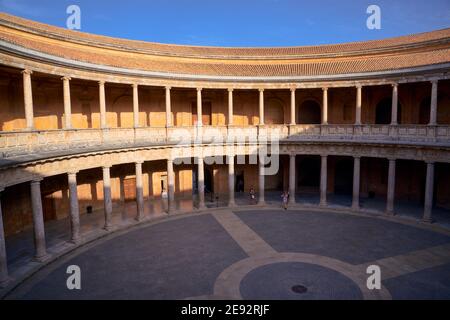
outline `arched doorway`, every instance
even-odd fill
[[[334,188],[335,194],[346,195],[351,195],[353,187],[353,162],[351,158],[339,158],[336,160],[335,171],[335,184]]]
[[[376,111],[375,124],[390,124],[391,122],[392,108],[392,98],[383,98],[376,106]],[[399,102],[397,112],[397,123],[401,123],[401,105]]]
[[[313,100],[304,100],[306,101],[302,102],[298,110],[297,117],[297,123],[302,124],[320,124],[321,122],[321,109],[320,104]]]
[[[273,98],[268,100],[265,106],[264,118],[266,124],[284,124],[284,106],[282,102],[278,99]]]

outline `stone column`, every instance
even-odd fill
[[[104,204],[105,222],[104,229],[108,231],[112,229],[113,224],[112,223],[112,206],[111,189],[110,168],[109,166],[105,166],[104,168],[103,166],[103,190]]]
[[[396,160],[394,159],[389,159],[388,180],[387,197],[386,214],[391,215],[395,214],[394,213],[394,206],[395,192]]]
[[[296,181],[296,155],[291,153],[290,157],[290,161],[289,178],[289,203],[294,205],[296,201],[295,198],[296,185],[295,187]]]
[[[296,88],[292,88],[290,89],[291,93],[291,97],[290,114],[290,124],[292,125],[296,125],[296,117],[295,113],[296,105]]]
[[[64,105],[65,125],[65,129],[71,129],[72,127],[71,103],[70,84],[71,77],[64,77],[61,79],[63,82],[63,87]]]
[[[391,125],[397,125],[398,123],[397,119],[398,111],[398,84],[394,83],[392,86],[393,89],[392,94],[392,99]]]
[[[100,125],[102,129],[107,128],[106,113],[106,107],[105,88],[105,82],[103,81],[99,81],[99,94],[100,114]]]
[[[360,184],[360,157],[354,157],[354,162],[353,183],[353,190],[352,205],[352,209],[355,210],[359,210],[360,206],[359,204]]]
[[[168,158],[167,162],[167,166],[168,186],[168,205],[169,203],[168,212],[170,213],[176,210],[175,202],[174,192],[175,182],[174,172],[173,163],[173,159]]]
[[[26,129],[29,130],[33,130],[34,128],[34,118],[33,103],[32,90],[31,77],[32,71],[27,69],[22,71],[23,77],[24,102],[25,111],[26,125]]]
[[[132,84],[133,92],[133,118],[134,128],[138,128],[139,126],[139,104],[138,85],[136,84]]]
[[[228,125],[233,125],[233,90],[234,89],[230,88],[228,90]]]
[[[71,241],[74,243],[78,243],[80,240],[80,218],[78,198],[77,185],[77,180],[76,176],[77,172],[69,172],[68,175],[69,198],[70,204],[70,212],[71,234]]]
[[[264,125],[264,89],[259,89],[259,123],[260,125]]]
[[[202,126],[202,88],[197,88],[197,126]]]
[[[426,222],[431,222],[432,220],[431,216],[432,214],[433,197],[434,183],[434,163],[432,162],[427,162],[426,184],[425,189],[425,199],[424,208],[423,221]]]
[[[6,287],[10,280],[8,275],[7,258],[6,248],[5,241],[5,234],[4,229],[2,212],[1,203],[1,197],[0,199],[0,288]],[[1,186],[0,189],[0,196],[1,196],[1,192],[4,190]]]
[[[323,102],[322,119],[322,125],[324,125],[328,124],[328,88],[323,88]]]
[[[258,204],[260,205],[264,205],[265,203],[265,173],[264,162],[259,159],[259,199]]]
[[[197,158],[198,162],[198,188],[199,200],[199,204],[198,209],[202,210],[206,208],[205,203],[205,195],[204,176],[204,161],[203,157],[199,157]]]
[[[436,125],[437,123],[437,101],[438,95],[437,97],[438,89],[438,82],[439,81],[435,80],[431,82],[432,84],[431,97],[430,116],[429,126],[430,125]]]
[[[166,87],[165,90],[165,97],[166,115],[166,125],[167,127],[171,127],[172,125],[171,106],[171,87]]]
[[[320,206],[326,206],[327,204],[327,155],[322,155],[321,158],[321,169],[320,188]]]
[[[143,184],[142,167],[143,161],[139,161],[135,163],[136,185],[136,194],[137,214],[136,219],[137,221],[141,221],[144,217],[144,205],[143,188]]]
[[[362,86],[360,85],[359,84],[356,88],[357,92],[356,93],[356,102],[355,125],[361,125],[361,121],[362,103]]]
[[[228,155],[228,180],[229,200],[229,206],[232,207],[236,205],[235,200],[235,178],[234,155]]]
[[[42,203],[40,183],[42,179],[38,180],[31,181],[31,199],[33,218],[34,235],[35,251],[35,259],[38,261],[43,261],[47,256],[46,246],[45,231]]]

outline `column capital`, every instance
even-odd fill
[[[169,91],[173,88],[170,86],[165,86],[165,90],[169,90]]]
[[[40,184],[43,180],[43,178],[41,177],[34,177],[33,180],[32,179],[30,183],[33,185],[36,184]]]
[[[97,84],[101,85],[105,85],[105,81],[103,80],[101,80],[97,82],[99,83]]]
[[[133,83],[131,84],[132,88],[138,88],[138,84],[137,83]]]
[[[21,71],[22,74],[26,74],[29,75],[33,74],[33,71],[29,69],[25,69]]]
[[[234,90],[234,88],[227,88],[228,92],[233,92]]]
[[[138,160],[134,162],[136,163],[134,164],[139,165],[141,165],[145,162],[142,160]]]
[[[358,89],[360,89],[364,86],[361,84],[357,84],[354,86]]]
[[[327,158],[328,156],[328,154],[321,154],[319,155],[323,158]]]
[[[435,161],[433,160],[427,160],[423,161],[428,165],[431,165],[429,164],[434,165],[435,163]]]
[[[63,81],[68,81],[72,80],[71,77],[67,76],[62,76],[61,79]]]
[[[396,161],[397,159],[393,157],[388,157],[388,159],[387,157],[388,161]]]
[[[322,89],[325,93],[326,92],[328,91],[328,87],[322,87]]]
[[[198,91],[196,92],[200,92],[204,89],[199,87],[195,89]]]
[[[394,82],[395,83],[391,83],[391,85],[393,88],[397,88],[398,87],[398,83]]]
[[[113,166],[109,165],[103,165],[102,168],[104,170],[109,169]]]
[[[258,88],[259,93],[260,92],[264,92],[265,89],[263,88]]]
[[[289,153],[289,155],[292,159],[292,157],[296,157],[298,155],[295,153]]]
[[[439,79],[434,79],[429,82],[432,84],[437,84],[439,81]]]
[[[296,86],[292,86],[288,89],[292,92],[295,92],[298,88]]]
[[[358,155],[353,156],[354,159],[356,159],[360,160],[362,156]]]
[[[79,171],[77,170],[71,170],[67,172],[68,175],[71,176],[69,175],[74,175],[78,174]]]

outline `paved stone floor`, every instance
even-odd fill
[[[450,299],[450,233],[432,231],[427,227],[372,217],[344,213],[297,210],[284,211],[272,207],[256,208],[233,210],[225,208],[199,214],[181,215],[143,224],[111,234],[77,249],[46,266],[16,288],[5,298],[12,299],[213,299],[219,298],[242,299],[428,299],[440,298]],[[69,265],[78,265],[81,269],[81,290],[70,291],[66,287],[66,270]],[[369,290],[366,285],[367,278],[366,267],[373,264],[379,265],[381,269],[382,286],[380,290]],[[303,286],[306,290],[303,294],[292,291],[293,286]]]

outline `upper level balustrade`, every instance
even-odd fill
[[[268,141],[291,142],[319,142],[339,141],[353,143],[397,143],[432,144],[450,146],[450,126],[404,125],[333,125],[275,125],[253,126],[209,126],[169,127],[116,128],[104,129],[81,129],[17,132],[0,133],[0,154],[2,158],[7,158],[30,154],[53,155],[110,149],[140,147],[156,145],[192,144],[201,143],[205,144],[246,143],[256,143],[264,138]]]

